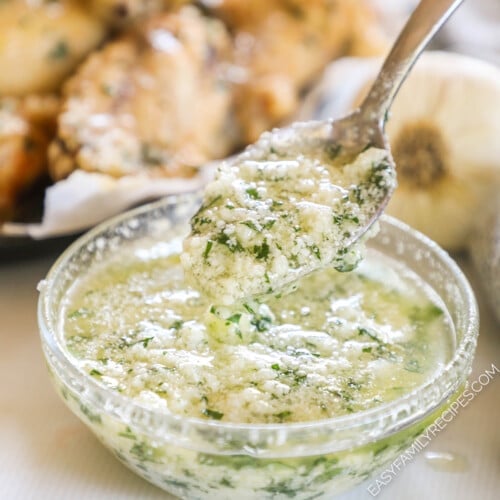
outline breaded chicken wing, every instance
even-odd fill
[[[99,171],[116,177],[142,172],[155,176],[191,176],[195,171],[195,167],[210,159],[227,155],[235,141],[227,131],[232,97],[224,75],[226,62],[230,57],[230,39],[221,21],[204,17],[194,7],[184,7],[178,13],[162,14],[149,20],[135,32],[123,36],[89,58],[66,86],[63,110],[59,118],[57,137],[50,147],[50,172],[54,180],[62,179],[77,168],[89,171]]]
[[[235,62],[240,68],[235,107],[242,132],[244,142],[252,142],[265,130],[277,124],[296,109],[299,94],[321,71],[329,61],[338,56],[348,54],[373,55],[385,50],[385,41],[377,29],[377,24],[365,0],[268,0],[204,0],[205,5],[224,20],[233,31],[235,39]]]
[[[106,33],[104,23],[93,16],[77,1],[46,1],[2,0],[0,4],[0,96],[22,96],[35,93],[48,93],[57,91],[65,78],[70,74],[86,55],[101,43]]]
[[[23,98],[0,98],[0,222],[10,219],[15,212],[20,198],[27,192],[41,179],[47,175],[47,158],[46,153],[48,145],[54,134],[56,118],[59,107],[59,101],[57,97],[49,95],[47,96],[31,96]]]

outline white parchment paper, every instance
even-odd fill
[[[207,166],[195,177],[187,179],[178,178],[168,179],[153,179],[144,175],[127,176],[117,179],[104,174],[87,172],[76,170],[68,178],[58,182],[46,190],[42,223],[23,224],[19,223],[6,223],[0,229],[0,236],[28,236],[35,239],[39,239],[75,233],[86,229],[106,219],[138,204],[151,200],[160,198],[166,195],[192,191],[198,189],[207,181],[211,167]]]

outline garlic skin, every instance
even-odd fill
[[[482,288],[500,326],[500,197],[497,197],[490,206],[486,216],[482,218],[478,225],[475,229],[470,239],[469,250],[470,256],[479,277]]]
[[[500,69],[488,63],[465,56],[447,52],[426,52],[421,56],[394,101],[386,128],[396,166],[399,186],[390,201],[386,211],[426,234],[448,250],[457,251],[464,249],[473,228],[490,202],[500,191]],[[334,62],[326,72],[324,79],[308,98],[301,112],[301,118],[339,117],[358,106],[367,91],[381,64],[381,59],[351,59]]]

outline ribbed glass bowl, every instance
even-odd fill
[[[379,234],[369,242],[369,246],[406,265],[432,287],[446,305],[454,326],[455,344],[452,357],[443,369],[423,385],[398,399],[370,410],[326,420],[287,424],[237,424],[182,417],[162,411],[153,410],[100,384],[92,377],[77,368],[63,346],[59,312],[71,285],[94,265],[101,262],[126,243],[147,236],[159,237],[165,241],[188,232],[188,221],[200,204],[199,194],[169,196],[159,202],[134,210],[97,227],[79,239],[64,252],[41,283],[38,315],[43,350],[56,388],[70,408],[121,461],[142,477],[177,496],[190,500],[199,499],[328,499],[373,475],[403,452],[426,427],[447,408],[463,389],[470,372],[478,333],[478,314],[475,299],[467,280],[453,260],[432,241],[395,219],[382,217]]]

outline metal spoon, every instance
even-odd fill
[[[322,267],[331,266],[343,271],[351,270],[361,257],[355,244],[379,217],[389,200],[395,186],[395,167],[384,130],[387,113],[400,86],[425,46],[463,0],[422,0],[411,16],[387,58],[367,97],[359,109],[343,119],[332,121],[295,123],[288,127],[265,133],[242,153],[220,164],[215,180],[206,187],[202,206],[191,220],[192,233],[184,242],[183,264],[192,285],[203,290],[215,303],[230,304],[237,300],[281,291],[301,277]]]
[[[390,107],[402,84],[425,47],[464,0],[422,0],[411,15],[398,37],[366,97],[358,109],[341,119],[332,122],[332,139],[341,149],[344,155],[351,157],[356,156],[369,145],[387,150],[389,160],[394,164],[389,145],[384,129]],[[388,202],[392,193],[387,193],[374,215],[371,222],[377,219],[381,214]]]

